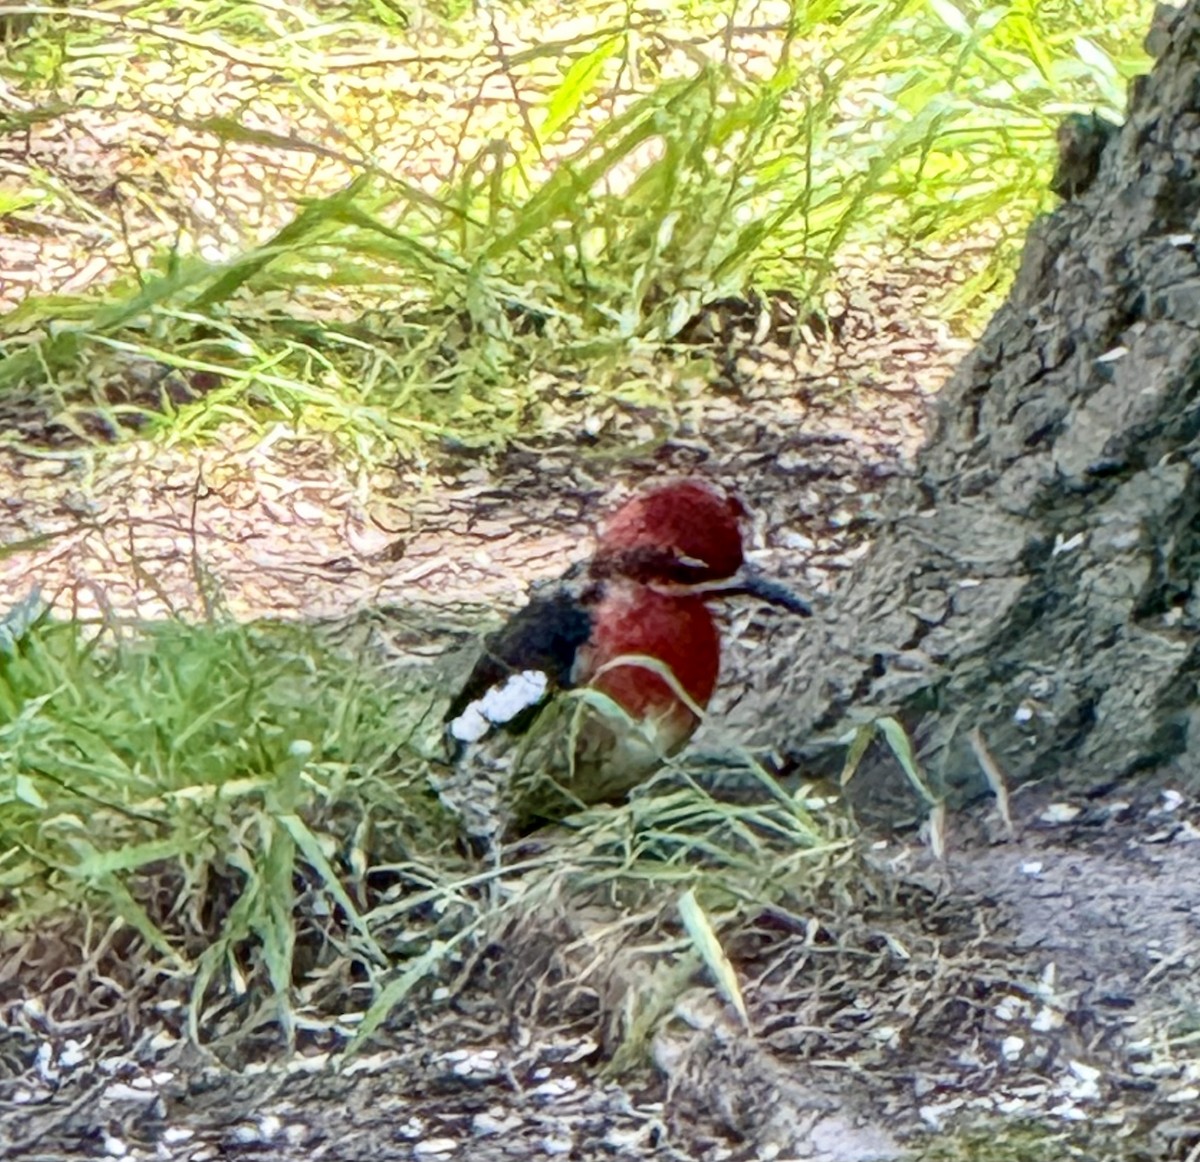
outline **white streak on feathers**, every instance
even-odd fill
[[[459,742],[470,743],[480,741],[493,727],[505,725],[522,712],[545,698],[549,685],[549,677],[541,671],[529,670],[514,674],[501,683],[491,688],[480,698],[470,704],[447,727],[448,733]]]

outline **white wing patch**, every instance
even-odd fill
[[[447,730],[452,737],[463,743],[479,742],[493,727],[505,725],[520,713],[544,699],[549,687],[549,676],[541,671],[531,670],[517,673],[490,689],[480,698],[468,705],[459,716],[449,723]]]

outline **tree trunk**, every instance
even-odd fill
[[[1056,775],[1090,786],[1169,764],[1190,776],[1200,770],[1200,591],[1200,439],[1200,251],[1193,236],[1200,218],[1200,0],[1161,12],[1158,35],[1166,42],[1154,74],[1132,85],[1127,122],[1105,148],[1095,180],[1085,191],[1033,226],[1013,292],[942,395],[933,431],[912,475],[893,495],[872,554],[841,588],[821,622],[806,625],[798,642],[778,634],[760,675],[756,719],[807,770],[842,761],[846,732],[869,718],[890,713],[905,723],[933,782],[962,793],[983,788],[980,743],[1011,782]],[[857,779],[870,785],[895,774],[895,762],[876,745]]]

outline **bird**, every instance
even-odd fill
[[[459,815],[470,838],[483,843],[523,835],[541,823],[557,821],[588,805],[619,802],[689,740],[717,688],[722,641],[708,601],[722,595],[750,595],[805,617],[812,608],[789,588],[760,574],[745,561],[742,529],[747,513],[740,499],[697,477],[656,484],[634,495],[600,524],[593,556],[533,592],[528,603],[491,635],[443,719],[449,773],[436,781],[440,795]]]

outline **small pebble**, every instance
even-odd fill
[[[443,1137],[427,1139],[415,1144],[413,1148],[414,1155],[418,1157],[430,1157],[443,1156],[455,1152],[458,1148],[458,1142],[451,1138]]]
[[[1080,815],[1081,811],[1079,807],[1065,803],[1054,803],[1047,807],[1038,817],[1040,821],[1051,824],[1064,824],[1070,822]]]

